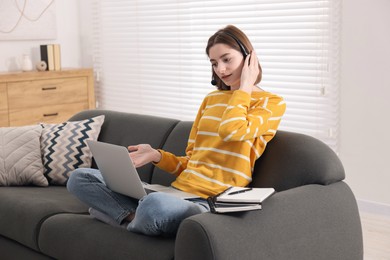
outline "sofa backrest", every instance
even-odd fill
[[[256,162],[253,174],[253,180],[250,186],[257,187],[273,187],[278,191],[284,190],[308,184],[317,184],[326,185],[345,179],[344,167],[337,155],[324,143],[312,137],[306,135],[284,131],[278,131],[274,139],[269,142],[264,153]],[[126,146],[142,143],[147,143],[156,148],[161,148],[179,156],[184,155],[192,122],[180,121],[173,119],[103,110],[87,110],[79,113],[72,117],[70,121],[80,120],[100,115],[106,115],[99,138],[100,141]],[[168,185],[174,180],[175,176],[166,173],[151,164],[138,168],[141,179],[148,182]]]
[[[278,131],[274,139],[270,141],[264,153],[256,162],[253,174],[253,179],[250,186],[257,187],[273,187],[278,191],[284,190],[308,184],[316,184],[327,185],[344,179],[345,175],[343,166],[337,155],[326,144],[315,138],[302,134],[283,131]],[[177,155],[184,155],[185,150],[192,122],[179,122],[169,135],[163,147],[164,150],[169,151]],[[152,182],[168,185],[174,180],[174,176],[169,176],[165,173],[156,167],[153,174]]]
[[[162,148],[164,151],[168,151],[178,156],[185,156],[185,150],[187,146],[189,135],[193,122],[183,121],[177,124],[168,137]],[[152,183],[157,183],[165,185],[168,185],[175,180],[176,176],[168,174],[157,167],[156,166],[153,172]]]
[[[101,115],[105,115],[105,119],[98,139],[100,141],[125,146],[134,145],[144,143],[150,144],[153,148],[161,148],[171,131],[179,122],[178,120],[151,116],[127,113],[105,110],[87,110],[79,113],[70,118],[70,121],[77,121]],[[152,172],[154,167],[151,163],[138,169],[140,177],[143,181],[150,182],[152,177]],[[92,167],[96,168],[96,164],[94,162]]]

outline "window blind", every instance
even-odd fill
[[[208,38],[219,29],[229,24],[235,25],[246,33],[256,50],[263,69],[263,79],[260,85],[263,89],[283,96],[287,104],[287,110],[279,129],[307,134],[322,140],[336,151],[338,150],[339,68],[340,0],[275,0],[244,0],[240,1],[220,0],[191,1],[187,0],[95,0],[93,7],[93,43],[94,65],[97,77],[97,97],[100,108],[176,118],[183,120],[194,120],[199,106],[205,95],[216,89],[211,84],[211,66],[205,51]]]

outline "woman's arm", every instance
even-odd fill
[[[178,176],[183,170],[187,168],[188,161],[189,161],[192,155],[193,150],[198,130],[198,125],[206,104],[207,102],[206,97],[199,108],[198,113],[192,126],[189,137],[185,153],[186,153],[186,156],[181,156],[179,157],[167,151],[159,150],[162,156],[161,161],[155,165],[165,171]]]
[[[260,72],[258,60],[255,50],[253,50],[245,59],[241,74],[240,83],[240,87],[239,89],[250,94],[251,94],[257,78]]]
[[[273,136],[275,134],[280,122],[281,118],[284,113],[286,108],[285,103],[281,97],[274,95],[265,96],[265,97],[257,102],[254,107],[250,107],[251,96],[247,93],[238,89],[233,94],[223,115],[219,129],[219,136],[225,141],[240,141],[253,139],[268,134]]]
[[[133,163],[137,168],[151,162],[158,163],[161,159],[161,154],[158,150],[154,149],[148,144],[138,144],[140,145],[129,146],[128,149],[130,153],[130,159],[131,157]]]
[[[204,109],[205,99],[200,107],[196,118],[192,126],[187,145],[186,150],[186,156],[177,156],[169,152],[159,149],[153,149],[150,145],[146,144],[142,144],[128,147],[130,152],[130,156],[133,162],[136,167],[140,167],[148,163],[152,162],[158,167],[167,172],[174,174],[178,176],[185,169],[190,158],[194,147],[195,139],[197,135],[198,128],[198,124]]]

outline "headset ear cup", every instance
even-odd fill
[[[215,86],[217,85],[217,82],[214,78],[214,76],[211,81],[211,84]]]

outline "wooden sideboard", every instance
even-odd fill
[[[65,69],[60,71],[26,72],[0,73],[0,127],[30,125],[42,122],[51,123],[59,123],[68,120],[71,116],[80,111],[87,109],[94,109],[96,106],[95,102],[94,83],[93,73],[92,69]]]

